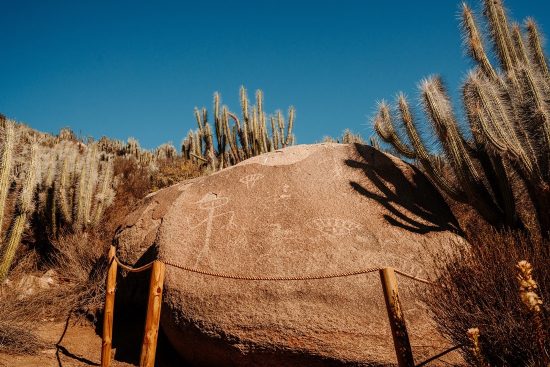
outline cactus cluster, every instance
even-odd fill
[[[179,157],[177,150],[171,143],[165,143],[152,150],[153,151],[141,148],[138,140],[132,137],[128,138],[127,142],[102,137],[97,143],[100,151],[118,157],[123,157],[129,159],[134,159],[142,166],[149,167],[151,171],[155,171],[158,161],[168,161],[173,160]]]
[[[477,65],[468,75],[462,89],[462,95],[469,131],[459,124],[447,92],[440,78],[436,76],[423,80],[420,86],[422,104],[441,147],[438,152],[431,152],[419,131],[407,98],[402,94],[398,95],[395,111],[385,102],[380,103],[374,122],[375,130],[382,140],[390,144],[401,155],[409,159],[417,160],[434,183],[450,197],[473,207],[492,225],[498,228],[521,229],[550,238],[550,105],[550,75],[547,60],[543,52],[540,33],[535,22],[530,18],[525,21],[523,28],[516,23],[510,23],[501,0],[483,0],[485,16],[498,65],[494,66],[483,42],[482,33],[471,9],[464,3],[462,7],[462,24],[468,52]],[[526,191],[537,220],[530,222],[518,207],[519,191]]]
[[[87,145],[81,145],[65,140],[57,144],[52,148],[43,147],[41,154],[43,158],[42,169],[43,174],[38,188],[38,209],[39,221],[49,236],[56,237],[60,228],[74,230],[85,230],[98,225],[105,209],[112,203],[114,196],[114,186],[112,156],[100,150],[98,142],[93,142]]]
[[[326,143],[330,143],[351,144],[365,144],[365,140],[363,138],[360,134],[353,133],[350,129],[345,129],[340,137],[334,138],[330,136],[326,136],[323,138],[323,142]]]
[[[30,144],[30,149],[26,157],[27,163],[24,170],[19,169],[23,177],[21,184],[14,189],[12,187],[16,164],[14,153],[18,142],[17,140],[15,122],[2,118],[0,121],[0,129],[2,132],[2,148],[0,166],[0,250],[1,257],[0,264],[0,282],[4,280],[11,266],[17,249],[20,243],[24,230],[28,223],[28,221],[34,210],[34,196],[39,169],[37,153],[38,145],[32,138]],[[8,200],[8,195],[12,192],[17,196],[13,199],[15,202],[15,210],[9,224],[8,230],[4,233],[6,214],[9,205]]]
[[[218,170],[235,164],[251,157],[291,145],[295,144],[295,138],[292,132],[295,116],[294,106],[289,108],[286,120],[280,110],[268,116],[264,110],[263,93],[260,89],[256,92],[255,105],[250,106],[246,89],[242,86],[240,91],[241,119],[235,113],[230,111],[227,106],[221,104],[221,98],[218,92],[214,93],[213,120],[213,129],[208,119],[208,113],[206,108],[199,109],[195,108],[194,114],[198,127],[195,131],[190,131],[182,143],[182,154],[185,160],[193,160],[204,163],[211,170]]]
[[[98,142],[92,142],[86,145],[76,139],[56,137],[35,132],[7,119],[0,119],[0,128],[0,282],[6,277],[10,268],[26,227],[31,223],[36,237],[56,238],[60,230],[69,231],[86,230],[99,224],[106,208],[112,203],[114,195],[112,155],[100,150]]]

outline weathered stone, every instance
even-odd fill
[[[427,253],[444,249],[460,239],[455,233],[456,223],[441,197],[421,172],[400,160],[369,147],[357,145],[320,144],[297,146],[259,156],[209,176],[183,182],[150,195],[121,228],[116,237],[120,258],[130,263],[138,263],[153,253],[161,259],[197,269],[228,274],[263,277],[320,275],[353,271],[374,267],[391,266],[416,276],[429,277],[431,267]],[[391,365],[396,360],[378,273],[323,280],[293,281],[251,281],[227,279],[198,274],[167,265],[161,325],[169,340],[186,360],[197,366]],[[399,277],[401,298],[417,363],[449,346],[436,331],[426,309],[415,294],[423,285],[406,278]]]

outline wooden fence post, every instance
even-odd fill
[[[113,320],[116,285],[117,269],[117,263],[115,260],[116,250],[115,246],[111,246],[108,255],[109,266],[106,283],[106,292],[103,317],[103,331],[102,342],[101,363],[101,367],[109,367],[111,362],[112,348]]]
[[[153,263],[151,273],[149,295],[145,329],[140,360],[140,367],[154,367],[160,317],[165,269],[165,264],[157,260]]]
[[[398,294],[397,279],[393,268],[389,267],[380,270],[380,275],[390,324],[397,358],[399,367],[414,367],[414,361],[404,317],[401,306]]]

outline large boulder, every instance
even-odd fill
[[[399,159],[362,145],[319,144],[296,146],[255,157],[235,166],[208,176],[182,182],[148,196],[120,229],[115,239],[121,259],[131,264],[140,264],[154,257],[189,268],[224,274],[263,277],[320,275],[342,273],[380,266],[391,266],[418,277],[430,277],[432,266],[426,254],[442,250],[460,241],[455,221],[443,199],[421,172]],[[165,289],[161,325],[168,339],[185,360],[194,366],[248,366],[393,365],[396,360],[378,272],[335,279],[299,281],[266,281],[234,280],[195,273],[168,265],[166,269]],[[443,351],[448,345],[437,332],[424,304],[419,301],[417,293],[424,285],[400,276],[399,288],[414,354],[417,362]]]

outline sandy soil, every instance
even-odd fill
[[[65,367],[100,366],[101,338],[90,323],[69,323],[66,333],[59,348],[55,346],[62,334],[65,326],[65,322],[49,322],[43,324],[37,332],[50,346],[32,356],[16,356],[0,353],[0,367]],[[141,345],[139,340],[141,336],[139,330],[127,330],[125,334],[131,336],[125,343],[117,345],[114,351],[114,359],[111,367],[124,367],[137,366],[139,362],[139,352]],[[166,367],[185,366],[175,353],[167,344],[162,335],[159,339],[159,348],[157,352],[157,366]]]

